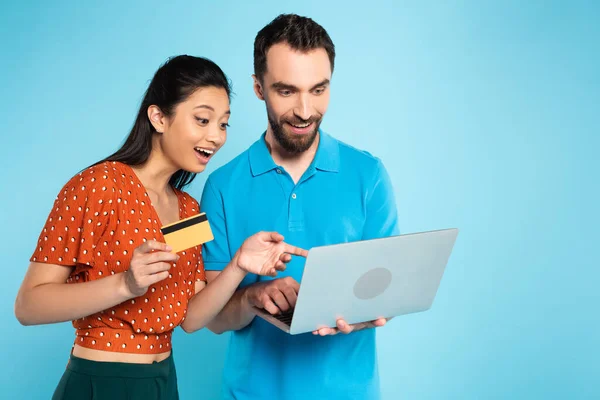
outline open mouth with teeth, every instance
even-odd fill
[[[291,128],[292,132],[296,133],[297,134],[305,134],[310,132],[313,124],[313,122],[300,123],[295,123],[287,122],[287,123]]]
[[[201,162],[206,163],[207,163],[209,159],[210,159],[215,152],[215,150],[198,147],[195,147],[194,150],[195,150],[197,155]]]

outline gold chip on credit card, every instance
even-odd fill
[[[197,215],[183,219],[174,223],[166,225],[161,228],[166,244],[170,246],[175,253],[213,240],[214,237],[205,212]]]

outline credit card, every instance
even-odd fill
[[[213,240],[214,237],[205,212],[197,215],[183,219],[174,223],[166,225],[161,228],[166,244],[170,246],[175,253],[194,247]]]

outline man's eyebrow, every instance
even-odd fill
[[[282,90],[299,91],[298,87],[294,85],[290,84],[280,81],[276,82],[271,85],[272,88],[278,90]],[[320,82],[316,84],[310,89],[311,91],[319,87],[326,86],[330,83],[330,79],[325,79]]]
[[[316,89],[316,88],[329,85],[330,81],[329,79],[324,79],[324,80],[313,86],[311,89],[312,90]]]
[[[282,90],[298,90],[298,88],[296,86],[279,81],[272,84],[271,86],[273,89]]]

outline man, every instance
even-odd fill
[[[334,139],[318,128],[327,110],[330,94],[329,89],[335,58],[334,46],[326,31],[311,19],[294,15],[280,15],[257,34],[254,51],[254,89],[257,97],[265,102],[268,119],[267,131],[249,149],[212,174],[207,181],[200,206],[209,217],[216,240],[204,245],[204,260],[208,281],[213,281],[246,237],[261,230],[278,231],[289,242],[307,249],[315,246],[398,235],[397,212],[392,187],[386,170],[377,158]],[[385,325],[385,319],[350,326],[340,319],[337,328],[293,336],[254,316],[252,306],[261,307],[274,314],[294,307],[303,269],[303,259],[294,259],[276,279],[248,275],[228,304],[209,326],[214,333],[233,331],[224,370],[224,397],[230,399],[379,399],[379,384],[374,327]]]

